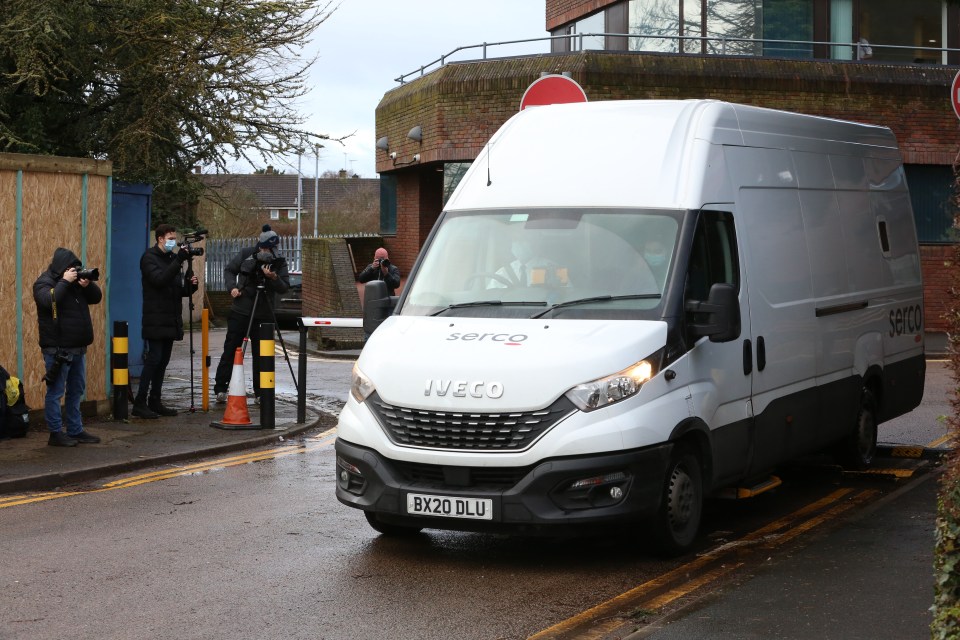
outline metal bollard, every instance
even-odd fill
[[[271,323],[261,323],[260,328],[259,352],[260,362],[260,424],[262,429],[275,429],[275,343],[273,338],[275,329],[275,325]]]
[[[126,420],[128,416],[128,395],[129,381],[128,358],[128,323],[124,321],[115,321],[113,327],[112,352],[113,420]]]
[[[306,421],[306,384],[305,384],[307,372],[307,327],[303,325],[302,318],[298,320],[298,326],[300,335],[298,359],[298,379],[300,383],[298,386],[297,409],[297,416],[296,420],[297,424],[304,424]]]

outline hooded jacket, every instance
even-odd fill
[[[241,315],[248,316],[254,312],[254,300],[257,304],[255,319],[262,322],[273,322],[273,311],[277,302],[277,295],[286,292],[289,288],[289,275],[286,260],[274,252],[272,269],[279,277],[273,281],[258,274],[263,263],[257,260],[258,247],[249,247],[241,250],[224,269],[225,279],[228,291],[236,288],[241,291],[241,296],[233,299],[231,311]],[[264,284],[264,295],[270,297],[266,301],[263,296],[257,298],[258,284]]]
[[[84,288],[77,281],[69,282],[62,278],[64,272],[71,267],[79,267],[82,263],[72,251],[61,247],[56,249],[52,261],[47,270],[40,275],[33,285],[34,298],[37,308],[39,331],[39,343],[42,348],[84,349],[94,341],[93,325],[88,305],[97,304],[102,300],[102,292],[96,282],[91,282]],[[56,309],[57,320],[54,319],[54,300]]]
[[[142,255],[140,263],[142,278],[143,303],[142,310],[142,338],[149,340],[181,340],[184,334],[182,317],[183,299],[196,291],[197,287],[184,281],[181,265],[188,255],[183,249],[179,252],[166,252],[155,244]]]

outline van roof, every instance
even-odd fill
[[[711,100],[651,100],[647,101],[610,101],[531,107],[511,117],[489,141],[447,203],[446,210],[561,206],[693,208],[729,195],[717,186],[720,145],[770,148],[833,155],[885,158],[900,161],[896,141],[889,128]]]

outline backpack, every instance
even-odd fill
[[[17,377],[9,375],[4,368],[0,366],[0,439],[25,437],[29,428],[29,409],[25,402],[23,384]]]

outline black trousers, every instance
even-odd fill
[[[146,403],[148,395],[152,399],[157,400],[161,399],[162,387],[166,369],[171,357],[174,339],[157,340],[147,339],[147,346],[148,350],[144,360],[144,364],[135,401],[136,405]]]
[[[236,349],[242,346],[250,320],[250,316],[237,313],[231,310],[228,316],[227,331],[224,343],[224,350],[216,370],[214,392],[218,393],[228,391],[233,368],[234,357]],[[255,395],[259,397],[260,393],[260,363],[255,346],[253,346],[253,386]],[[254,337],[258,337],[260,321],[255,320],[250,330]],[[258,340],[253,340],[252,345],[256,345]]]

